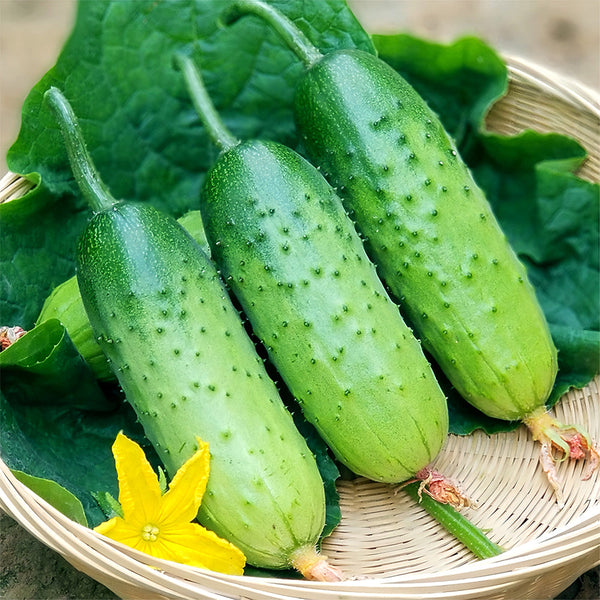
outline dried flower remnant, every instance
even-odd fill
[[[0,351],[3,351],[15,342],[21,337],[27,333],[27,331],[18,326],[11,327],[5,326],[0,326]]]
[[[414,478],[401,484],[397,489],[401,489],[407,485],[416,482],[420,482],[418,490],[418,497],[421,499],[423,492],[440,503],[449,505],[458,510],[465,508],[477,508],[477,503],[467,496],[466,492],[462,488],[459,483],[447,477],[435,470],[430,466],[426,466],[418,472]]]
[[[540,408],[532,413],[523,421],[530,431],[534,440],[541,444],[539,461],[555,493],[557,503],[562,506],[563,502],[561,487],[557,472],[554,450],[558,450],[563,454],[559,462],[568,458],[575,460],[589,458],[589,466],[581,480],[589,480],[593,473],[600,465],[600,446],[598,442],[591,439],[586,431],[577,425],[563,424],[549,414],[544,407]]]

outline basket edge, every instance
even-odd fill
[[[600,92],[574,78],[514,55],[505,54],[507,68],[512,77],[524,77],[530,80],[532,79],[547,92],[577,107],[583,106],[600,119]],[[560,89],[555,88],[558,84]]]

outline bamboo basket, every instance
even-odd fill
[[[488,436],[480,431],[465,437],[451,435],[434,464],[440,471],[461,481],[480,505],[478,510],[467,509],[466,516],[507,551],[495,558],[479,561],[405,494],[396,492],[393,487],[361,479],[338,482],[342,520],[332,535],[324,541],[323,550],[332,564],[341,568],[350,579],[340,583],[323,583],[289,579],[224,575],[152,558],[75,524],[20,483],[0,460],[0,507],[33,535],[69,562],[125,599],[297,600],[452,600],[551,599],[570,585],[578,576],[600,564],[600,472],[585,482],[581,480],[584,464],[563,462],[559,468],[566,505],[559,509],[538,463],[538,449],[523,426],[515,431]],[[518,58],[507,57],[510,82],[508,95],[495,104],[486,120],[489,130],[512,135],[526,128],[564,133],[578,139],[590,154],[578,174],[592,181],[600,181],[600,97],[585,87]],[[583,389],[569,391],[552,410],[560,420],[584,425],[594,439],[600,439],[600,376]],[[0,183],[0,201],[23,195],[31,187],[24,179],[9,173]]]

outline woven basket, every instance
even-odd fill
[[[524,426],[513,432],[488,436],[479,431],[467,437],[451,435],[434,464],[440,471],[461,481],[481,506],[478,510],[467,509],[466,516],[508,551],[492,559],[478,561],[405,494],[395,492],[392,487],[361,479],[338,482],[343,521],[324,543],[323,552],[352,579],[341,583],[322,583],[288,579],[227,576],[148,557],[72,522],[17,481],[0,461],[0,507],[39,540],[62,555],[71,564],[125,598],[153,599],[326,600],[435,600],[549,599],[560,593],[581,574],[600,564],[600,475],[597,471],[589,481],[581,481],[584,464],[564,462],[558,469],[563,484],[565,507],[559,509],[538,463],[538,450]],[[496,104],[486,120],[491,130],[511,135],[525,128],[564,133],[577,138],[590,153],[579,175],[600,182],[600,151],[598,144],[600,101],[594,92],[524,61],[508,57],[510,84],[508,95]],[[561,421],[583,424],[595,439],[600,439],[600,377],[583,389],[566,393],[553,411]],[[24,179],[9,173],[0,183],[0,200],[22,195],[30,186]]]

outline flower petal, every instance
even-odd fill
[[[189,523],[181,526],[171,528],[160,536],[161,545],[165,547],[163,551],[166,559],[166,554],[177,555],[177,561],[186,564],[224,573],[242,575],[245,562],[245,556],[236,546],[218,536],[213,532],[195,523]]]
[[[124,519],[132,524],[137,523],[145,524],[156,521],[159,516],[161,493],[158,479],[140,446],[120,432],[117,436],[112,448],[118,476],[119,486],[119,501],[123,510]]]
[[[102,523],[93,529],[95,531],[109,538],[122,543],[128,546],[139,549],[139,544],[143,541],[141,535],[141,529],[137,526],[133,526],[122,518],[120,517],[115,517],[107,521]]]
[[[160,516],[160,522],[162,526],[174,524],[187,523],[195,519],[205,491],[210,469],[210,455],[207,443],[197,438],[199,448],[192,457],[183,464],[170,482],[168,491],[163,495]]]

